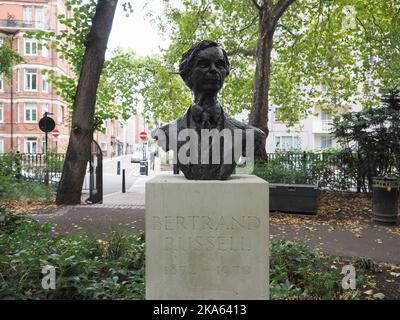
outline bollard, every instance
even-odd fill
[[[122,193],[126,193],[125,180],[125,169],[123,169],[122,172]]]
[[[120,170],[121,168],[120,161],[117,161],[117,175],[120,175]]]

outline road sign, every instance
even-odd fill
[[[139,136],[141,140],[146,140],[147,138],[147,132],[143,131],[139,133]]]
[[[39,127],[41,131],[46,132],[52,132],[55,127],[55,123],[53,119],[49,117],[46,116],[41,119],[40,119],[39,123]]]
[[[60,134],[59,131],[60,130],[54,129],[52,132],[53,137],[57,138]]]

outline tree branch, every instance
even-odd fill
[[[257,21],[258,17],[256,15],[249,24],[245,26],[237,32],[240,33],[241,33],[247,29],[253,26]]]
[[[259,10],[261,10],[261,6],[258,4],[257,0],[252,0],[253,3],[255,7]]]
[[[283,14],[287,9],[295,0],[279,0],[279,1],[275,6],[273,12],[273,20],[275,26]]]
[[[233,56],[239,54],[240,54],[247,57],[255,57],[255,49],[249,50],[250,49],[237,48],[232,50],[231,50],[226,54],[229,56]]]

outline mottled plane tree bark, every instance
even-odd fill
[[[269,94],[271,63],[271,56],[273,45],[273,37],[279,20],[284,13],[295,0],[278,0],[275,5],[273,0],[263,0],[259,2],[256,0],[252,0],[254,5],[259,12],[259,30],[256,49],[256,67],[253,88],[253,93],[252,108],[249,117],[249,124],[261,129],[265,133],[267,138],[269,133],[268,126],[268,116]],[[266,153],[265,148],[260,148],[265,152],[262,154],[256,155],[257,160],[266,160]]]
[[[90,154],[93,137],[93,128],[96,99],[97,90],[106,52],[108,40],[111,30],[118,0],[98,0],[95,13],[90,31],[86,39],[85,46],[86,47],[74,102],[70,137],[61,179],[58,188],[56,200],[56,204],[67,204],[72,205],[80,203],[82,187],[86,169]]]

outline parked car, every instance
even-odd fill
[[[139,162],[143,160],[143,148],[139,146],[134,149],[131,159],[131,163],[141,163]]]

